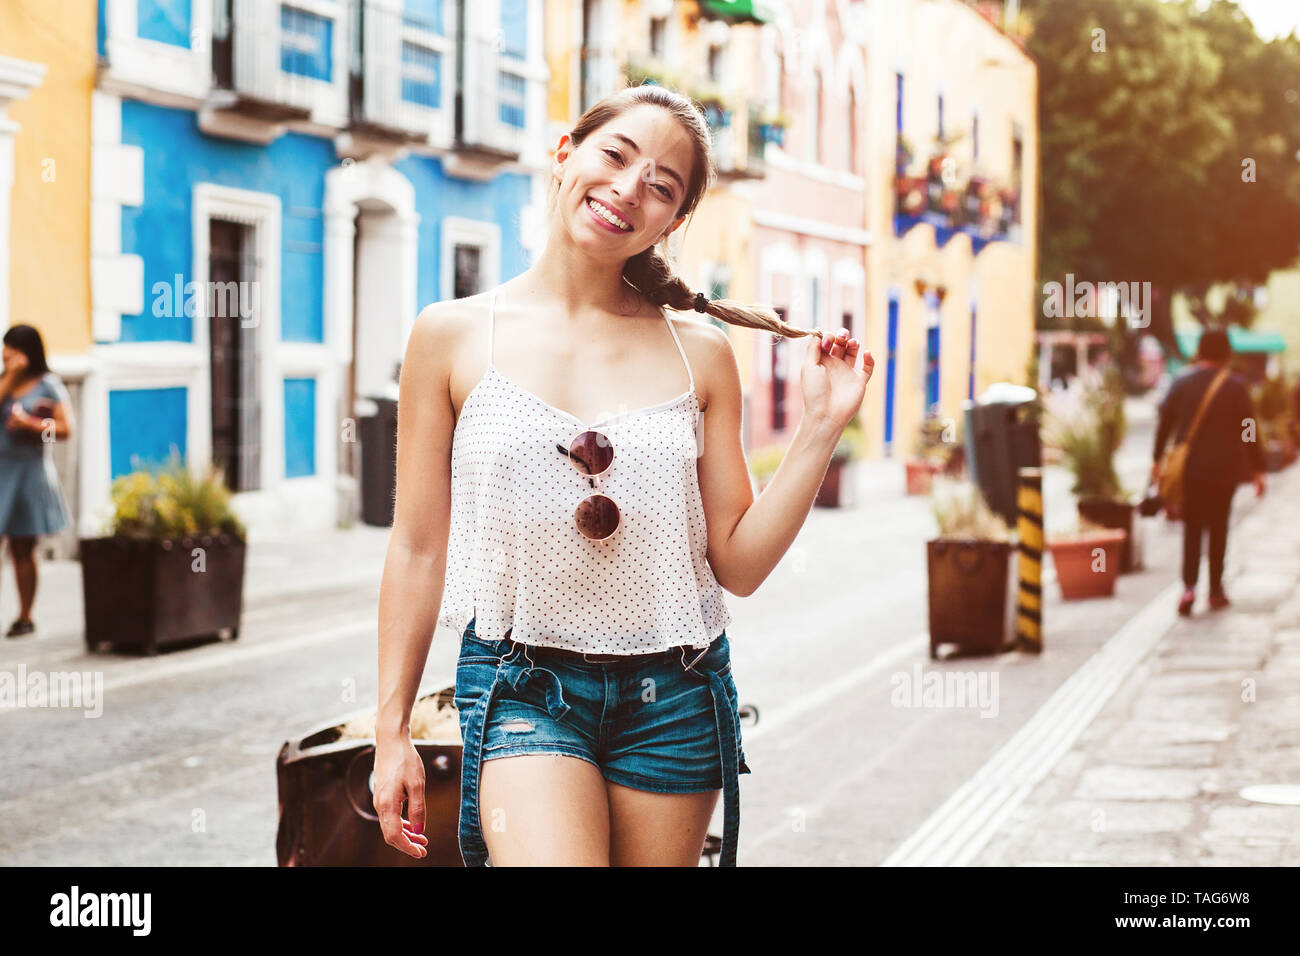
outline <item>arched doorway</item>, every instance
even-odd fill
[[[375,398],[397,398],[397,373],[408,335],[418,309],[416,279],[419,217],[415,212],[414,186],[385,161],[374,158],[361,162],[346,161],[326,174],[324,224],[324,303],[327,340],[334,346],[337,363],[337,471],[339,483],[341,523],[350,523],[360,516],[359,478],[363,453],[360,419],[376,413]]]

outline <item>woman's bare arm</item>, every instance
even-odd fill
[[[455,421],[448,383],[458,332],[458,303],[446,302],[427,306],[416,319],[405,351],[400,378],[397,438],[396,493],[394,521],[381,582],[379,603],[377,736],[408,739],[410,716],[432,638],[444,588],[450,513],[450,452]]]
[[[734,595],[749,596],[764,581],[791,545],[811,509],[843,429],[834,422],[805,412],[786,454],[768,486],[755,498],[741,439],[741,384],[738,364],[729,337],[721,330],[708,326],[717,343],[708,365],[709,403],[701,425],[701,445],[697,468],[708,531],[708,560],[718,582]]]

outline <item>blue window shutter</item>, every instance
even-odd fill
[[[189,49],[191,45],[191,0],[137,0],[137,33],[141,38]]]
[[[287,4],[281,5],[281,68],[284,72],[329,82],[332,80],[332,43],[333,21]]]
[[[315,460],[316,382],[314,378],[284,379],[285,478],[290,478],[314,475],[316,471]]]

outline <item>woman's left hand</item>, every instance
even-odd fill
[[[10,415],[6,423],[7,428],[12,432],[31,431],[35,425],[39,425],[41,420],[36,419],[26,413],[25,409],[20,406],[18,402],[14,402],[10,409]]]
[[[866,386],[874,370],[874,359],[869,350],[861,349],[857,339],[849,337],[847,330],[842,329],[834,336],[810,337],[801,371],[801,384],[804,412],[828,421],[841,432],[861,407]],[[857,368],[859,351],[862,356],[861,368]]]

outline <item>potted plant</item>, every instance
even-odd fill
[[[919,428],[917,449],[913,456],[905,462],[906,490],[907,495],[931,494],[933,476],[937,474],[948,472],[957,444],[944,441],[945,425],[939,417],[931,412],[922,422]]]
[[[851,461],[861,454],[863,438],[857,414],[855,414],[846,427],[834,450],[824,478],[814,502],[814,506],[827,507],[841,507],[841,490],[844,483],[843,477]]]
[[[1064,464],[1073,472],[1075,482],[1071,490],[1078,496],[1077,507],[1080,517],[1096,525],[1126,531],[1118,573],[1130,573],[1143,567],[1137,533],[1137,504],[1132,493],[1122,487],[1114,468],[1114,456],[1124,437],[1127,428],[1123,409],[1124,393],[1122,377],[1116,365],[1108,365],[1103,373],[1092,367],[1084,368],[1065,389],[1049,392],[1044,399],[1043,443],[1059,450]]]
[[[1265,419],[1261,417],[1258,439],[1262,444],[1266,471],[1271,472],[1280,471],[1290,463],[1286,437],[1285,422],[1280,418]]]
[[[786,449],[784,445],[775,443],[760,447],[752,452],[748,457],[748,464],[750,472],[760,493],[767,486],[783,459]]]
[[[680,79],[677,75],[672,73],[664,63],[657,59],[630,59],[623,65],[623,72],[629,86],[648,85],[657,85],[677,87]]]
[[[915,217],[925,211],[928,193],[927,180],[923,177],[900,175],[895,180],[896,211],[903,215]]]
[[[1011,615],[1014,548],[1007,523],[989,507],[974,482],[941,477],[936,479],[931,503],[940,535],[927,542],[930,656],[937,659],[940,645],[956,644],[962,653],[995,654],[1004,649]]]
[[[1293,431],[1291,400],[1283,378],[1279,376],[1266,379],[1253,388],[1255,405],[1260,422],[1258,440],[1262,442],[1266,470],[1272,472],[1281,470],[1295,460],[1296,449]]]
[[[246,550],[246,529],[230,508],[229,495],[219,471],[211,467],[203,477],[194,476],[173,451],[169,465],[156,472],[142,468],[112,482],[113,514],[108,536],[79,540],[79,554],[82,570],[85,641],[92,651],[99,642],[132,647],[152,656],[160,646],[229,629],[232,640],[239,635]]]
[[[1072,600],[1113,595],[1121,561],[1122,548],[1128,537],[1125,530],[1105,527],[1080,516],[1077,532],[1056,534],[1046,537],[1045,544],[1052,557],[1063,599]]]
[[[708,123],[711,128],[718,130],[728,127],[730,123],[731,112],[723,106],[716,103],[711,103],[704,106],[705,116]]]
[[[723,88],[711,82],[698,82],[689,88],[689,96],[696,102],[711,126],[717,130],[729,125],[732,105]]]
[[[779,111],[764,111],[758,118],[761,140],[766,143],[771,142],[784,146],[784,132],[790,124],[790,117],[787,113]]]
[[[1013,187],[1004,187],[998,191],[998,197],[1000,201],[1000,214],[999,231],[1003,234],[1008,233],[1013,225],[1018,221],[1017,205],[1019,197],[1018,191]]]

